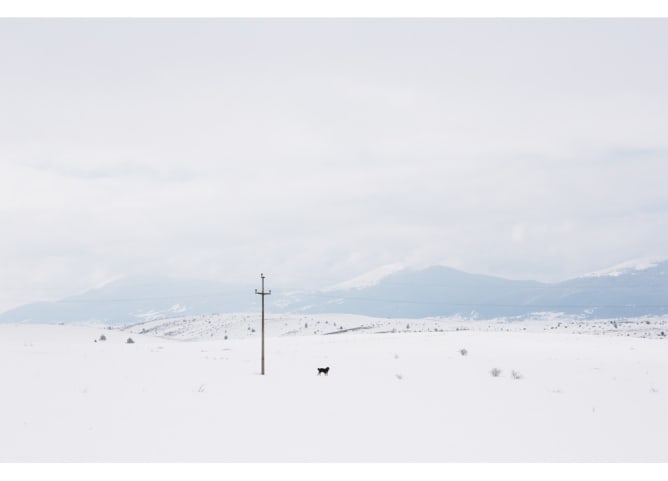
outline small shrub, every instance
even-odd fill
[[[502,371],[501,370],[497,368],[493,368],[490,372],[490,374],[494,377],[499,377]]]
[[[135,342],[131,337],[127,339],[126,343],[129,344],[134,344]]]
[[[511,373],[513,379],[517,380],[522,379],[523,376],[518,372],[514,370]]]
[[[99,340],[102,341],[106,341],[107,339],[105,335],[104,334],[100,336]]]
[[[462,356],[466,356],[468,353],[467,349],[462,349],[459,351]]]

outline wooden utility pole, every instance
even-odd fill
[[[264,343],[265,332],[264,311],[264,300],[265,296],[271,294],[271,289],[267,292],[264,291],[264,282],[265,276],[261,273],[261,277],[262,287],[261,292],[258,292],[255,288],[255,293],[262,296],[262,313],[261,336],[261,375],[265,375],[265,366]]]

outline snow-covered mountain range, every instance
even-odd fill
[[[523,281],[468,273],[442,266],[414,269],[395,264],[377,269],[370,273],[319,291],[272,288],[272,295],[267,301],[267,311],[278,313],[341,313],[390,318],[418,318],[438,316],[458,316],[474,319],[525,316],[538,312],[557,312],[584,318],[618,318],[668,314],[668,260],[626,264],[562,282],[546,283],[529,280]],[[100,321],[108,324],[125,325],[155,319],[218,313],[259,311],[260,300],[252,286],[231,285],[218,282],[152,278],[131,278],[118,280],[82,294],[57,301],[28,304],[0,314],[0,322],[67,322]]]
[[[189,315],[255,310],[259,304],[252,294],[253,288],[210,281],[147,277],[133,277],[114,281],[83,293],[56,301],[39,302],[27,304],[0,314],[0,322],[34,322],[49,323],[98,321],[112,325],[128,324],[157,319]]]
[[[654,262],[626,263],[607,270],[556,283],[512,280],[491,276],[472,274],[441,266],[436,266],[419,270],[405,269],[389,274],[371,285],[328,292],[311,294],[312,303],[302,306],[305,312],[330,312],[353,313],[379,317],[406,317],[410,318],[459,315],[474,318],[489,318],[526,315],[537,312],[558,312],[590,318],[633,317],[668,313],[668,260]]]

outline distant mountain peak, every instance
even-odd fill
[[[406,265],[402,263],[394,263],[381,266],[361,275],[346,281],[333,285],[323,290],[325,291],[348,290],[361,289],[371,287],[377,284],[385,278],[399,271],[406,269]]]
[[[580,277],[616,277],[636,271],[644,271],[656,267],[660,264],[666,262],[666,259],[649,257],[647,258],[640,258],[627,261],[608,268],[585,274]]]

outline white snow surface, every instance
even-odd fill
[[[472,321],[461,319],[379,319],[346,315],[266,316],[266,376],[260,376],[260,321],[256,312],[154,321],[118,329],[99,326],[0,324],[0,380],[3,390],[0,424],[0,462],[637,462],[668,462],[664,439],[668,429],[666,405],[668,390],[668,320],[662,317],[585,322],[551,314],[520,321]],[[317,368],[330,366],[329,376],[316,376]]]

